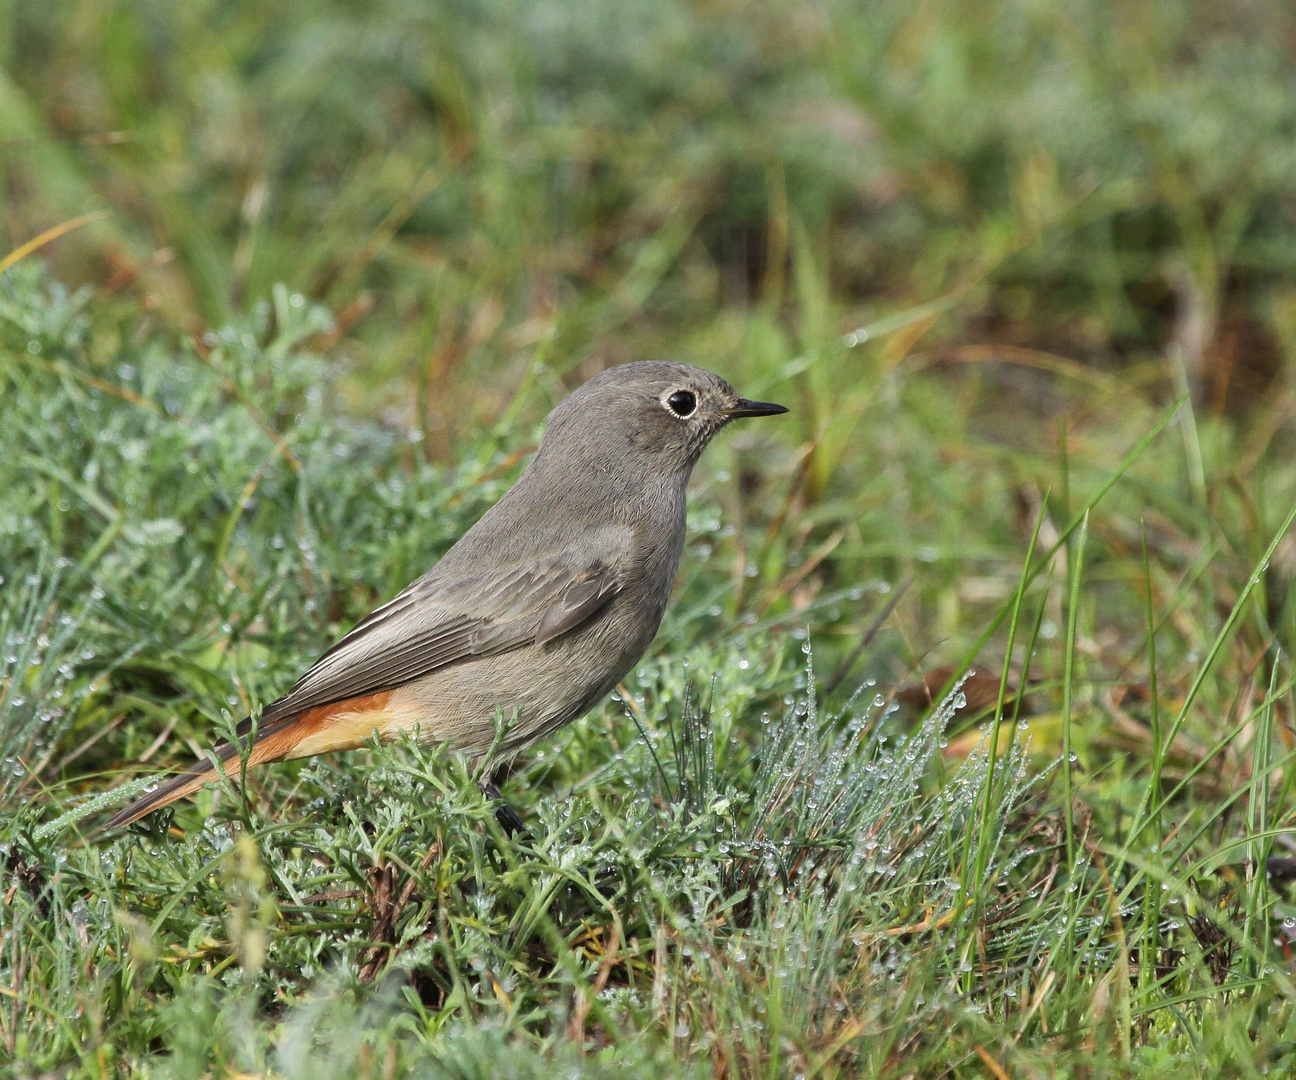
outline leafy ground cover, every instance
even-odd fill
[[[1283,8],[992,4],[731,7],[486,5],[138,4],[6,7],[0,117],[7,251],[51,226],[111,210],[0,269],[0,1056],[18,1076],[205,1075],[1280,1076],[1296,1059],[1292,975],[1292,506],[1291,75]],[[498,778],[530,833],[504,838],[463,761],[407,744],[261,770],[118,837],[93,832],[108,810],[281,691],[335,635],[430,564],[515,478],[550,405],[600,364],[644,356],[696,361],[795,409],[783,427],[725,434],[698,470],[680,586],[654,648],[617,696]]]

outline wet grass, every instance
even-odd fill
[[[971,4],[559,10],[539,4],[350,7],[284,2],[272,5],[28,4],[5,9],[1,117],[4,251],[102,206],[111,210],[0,269],[0,1058],[16,1075],[537,1076],[1259,1076],[1293,1066],[1293,629],[1292,453],[1291,80],[1281,8],[1251,3],[1227,20],[1187,6]],[[660,636],[618,696],[532,752],[500,784],[530,833],[506,839],[462,761],[408,744],[259,770],[118,837],[92,832],[154,770],[180,765],[285,687],[341,631],[432,563],[516,477],[549,406],[604,362],[664,355],[700,363],[795,410],[781,425],[725,433],[698,470],[682,577]]]
[[[1277,539],[1231,582],[1225,553],[1145,541],[1118,508],[1182,458],[1183,402],[1145,418],[1143,436],[1094,484],[1072,480],[1070,524],[1042,504],[1023,542],[1024,565],[985,618],[979,657],[1008,657],[955,682],[940,709],[899,709],[907,634],[884,577],[794,598],[808,576],[795,567],[748,577],[736,612],[733,554],[769,532],[778,497],[745,509],[742,541],[716,497],[730,485],[712,466],[699,481],[684,575],[666,627],[623,694],[533,753],[503,787],[527,817],[530,836],[506,840],[461,761],[409,744],[263,771],[115,838],[91,834],[103,811],[148,781],[128,778],[185,757],[277,692],[332,636],[446,546],[513,478],[528,437],[505,427],[451,472],[422,459],[402,432],[344,416],[327,391],[341,372],[309,350],[328,316],[281,290],[274,318],[235,325],[199,353],[156,331],[124,336],[116,354],[94,362],[95,308],[24,262],[3,278],[5,313],[3,700],[6,1006],[0,1036],[20,1070],[316,1073],[417,1067],[461,1076],[509,1054],[519,1070],[554,1067],[664,1075],[715,1068],[735,1074],[899,1075],[1005,1067],[1066,1071],[1069,1050],[1091,1068],[1181,1075],[1188,1062],[1285,1061],[1288,1017],[1283,892],[1260,873],[1289,819],[1288,666],[1262,606],[1273,591]],[[777,477],[781,452],[762,444],[743,452]],[[868,643],[858,669],[831,675],[862,634]],[[1148,664],[1147,626],[1156,627],[1157,667]],[[1129,649],[1115,677],[1097,668]],[[1102,638],[1133,617],[1128,640]],[[1124,528],[1129,555],[1109,554]]]

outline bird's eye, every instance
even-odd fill
[[[667,399],[667,405],[678,417],[688,417],[696,410],[696,397],[692,392],[685,390],[673,392]]]

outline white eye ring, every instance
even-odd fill
[[[695,412],[697,407],[697,397],[691,390],[681,389],[673,392],[663,400],[663,404],[676,416],[680,418],[687,418]]]

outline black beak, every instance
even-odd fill
[[[783,414],[789,411],[787,407],[775,403],[756,401],[740,398],[735,406],[726,410],[725,415],[730,418],[759,417]]]

